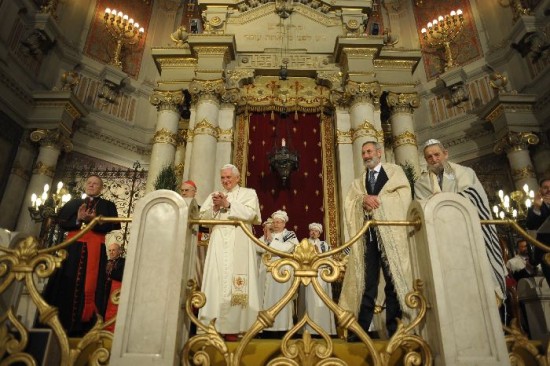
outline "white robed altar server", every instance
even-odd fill
[[[206,294],[206,305],[199,310],[199,319],[206,324],[215,318],[217,330],[226,336],[226,340],[233,340],[235,334],[246,332],[256,319],[260,306],[258,294],[258,272],[255,244],[244,232],[241,228],[230,225],[217,225],[212,228],[208,251],[205,262],[203,282],[201,291]],[[240,173],[234,165],[228,164],[221,168],[221,182],[224,189],[220,192],[214,192],[207,198],[201,207],[200,214],[201,219],[232,220],[244,220],[251,230],[252,225],[261,224],[261,216],[258,198],[255,190],[239,186]]]
[[[285,226],[289,218],[285,211],[280,210],[272,213],[272,232],[266,231],[261,240],[274,249],[289,253],[293,252],[298,242],[295,232],[286,229]],[[270,273],[265,275],[265,282],[262,309],[266,310],[274,305],[287,293],[291,286],[293,279],[293,275],[286,283],[280,283],[275,280]],[[293,301],[290,301],[275,318],[274,325],[270,328],[266,328],[267,331],[286,331],[293,327]],[[268,271],[263,262],[260,266],[260,271]],[[272,262],[281,258],[273,255],[271,259]],[[282,268],[291,271],[293,269],[287,265]]]
[[[329,334],[336,334],[336,329],[334,317],[330,310],[320,297],[316,292],[312,285],[308,285],[305,290],[305,305],[308,316],[318,325],[322,328]],[[309,226],[309,237],[308,241],[315,246],[316,251],[319,253],[328,252],[330,248],[327,242],[319,239],[323,229],[321,223],[311,223]],[[331,284],[322,280],[320,275],[318,274],[317,279],[323,291],[332,299],[332,289]],[[308,331],[312,334],[318,334],[311,327],[307,326]]]

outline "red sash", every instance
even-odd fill
[[[81,319],[83,321],[88,321],[92,319],[94,313],[99,312],[95,303],[95,295],[99,270],[99,266],[101,255],[101,245],[104,241],[106,235],[97,233],[91,231],[83,235],[78,241],[83,242],[87,249],[87,254],[86,269],[84,289],[84,304]],[[76,235],[80,231],[71,231],[67,236],[67,240]]]

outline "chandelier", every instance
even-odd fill
[[[62,182],[58,182],[56,193],[50,192],[50,184],[45,184],[43,192],[39,195],[32,193],[31,198],[31,206],[28,207],[29,212],[32,220],[38,223],[48,219],[56,217],[59,210],[63,205],[71,199],[71,195]]]
[[[279,176],[283,185],[287,187],[290,175],[293,171],[297,170],[299,165],[299,158],[298,154],[294,151],[290,150],[286,144],[286,140],[282,138],[280,147],[274,149],[274,150],[268,157],[271,170],[276,172]]]
[[[498,190],[498,197],[499,203],[493,206],[493,212],[496,218],[504,219],[507,218],[518,221],[522,221],[526,219],[528,209],[531,207],[534,196],[534,191],[529,189],[529,187],[526,183],[522,188],[524,189],[514,191],[509,194],[505,194],[503,190]]]

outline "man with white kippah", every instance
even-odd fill
[[[216,318],[215,326],[217,330],[224,335],[227,341],[238,341],[237,334],[247,331],[256,319],[260,306],[258,295],[256,251],[254,242],[248,237],[240,227],[232,225],[214,225],[212,230],[205,262],[203,282],[201,290],[206,296],[207,301],[204,307],[199,310],[199,318],[205,325]],[[251,231],[253,225],[261,224],[261,216],[258,198],[255,190],[242,187],[238,184],[240,177],[239,171],[234,165],[229,164],[222,166],[221,175],[222,191],[211,193],[200,208],[200,219],[233,220],[243,220]]]
[[[442,192],[450,192],[457,193],[468,199],[477,209],[480,219],[484,220],[492,219],[490,207],[486,192],[473,169],[457,164],[448,161],[448,151],[439,140],[430,139],[423,146],[423,152],[427,165],[427,169],[423,169],[414,186],[415,198],[420,199],[427,199],[433,195]],[[482,225],[484,244],[492,270],[492,276],[495,294],[500,300],[504,300],[506,292],[505,278],[507,274],[496,230],[493,225]]]
[[[296,235],[294,231],[290,231],[285,228],[289,218],[286,212],[282,210],[278,210],[271,215],[272,220],[271,231],[267,230],[261,240],[272,248],[283,252],[292,253],[298,243]],[[292,276],[286,283],[280,283],[275,280],[271,274],[266,274],[262,309],[266,310],[274,305],[287,293],[291,286],[293,280]],[[293,301],[290,301],[276,316],[273,326],[264,330],[275,333],[271,334],[276,337],[280,336],[284,332],[293,327]],[[260,271],[267,271],[267,267],[262,263],[260,266]],[[283,266],[280,271],[289,270],[293,270],[288,266]],[[271,261],[272,262],[281,258],[273,254]]]
[[[313,287],[311,283],[305,289],[305,308],[309,317],[329,334],[336,334],[336,329],[334,317],[330,310],[322,300]],[[323,226],[319,223],[311,223],[309,226],[309,237],[308,241],[315,246],[315,250],[319,253],[328,252],[330,248],[327,242],[319,239],[323,231]],[[331,284],[324,281],[318,273],[317,280],[323,290],[332,300],[332,289]],[[315,330],[308,326],[305,327],[312,334],[318,334]]]

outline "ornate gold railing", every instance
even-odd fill
[[[268,309],[261,310],[251,328],[246,332],[234,351],[230,352],[222,337],[216,329],[214,321],[209,324],[202,324],[193,313],[193,308],[202,308],[206,302],[204,294],[198,291],[196,285],[191,281],[191,294],[186,304],[186,312],[198,329],[198,334],[190,338],[184,347],[181,358],[183,364],[191,363],[205,365],[212,364],[209,348],[219,352],[227,365],[240,365],[243,353],[255,336],[263,330],[272,326],[277,315],[292,299],[296,294],[300,285],[312,286],[327,307],[335,314],[338,325],[343,329],[355,332],[366,346],[373,365],[387,365],[398,353],[405,364],[432,365],[432,354],[429,345],[414,331],[423,323],[428,306],[422,292],[422,282],[418,279],[414,284],[414,291],[407,295],[406,305],[419,311],[409,325],[399,322],[397,331],[381,351],[377,350],[373,341],[358,323],[353,313],[338,306],[324,291],[318,281],[318,275],[326,282],[335,282],[345,270],[347,257],[338,254],[359,240],[370,227],[383,225],[394,226],[410,226],[417,227],[421,224],[420,220],[410,221],[367,221],[359,232],[345,244],[323,253],[316,252],[315,247],[306,239],[302,240],[292,253],[282,252],[271,248],[255,237],[245,223],[235,220],[229,221],[207,220],[190,220],[189,224],[206,225],[230,225],[239,226],[254,243],[266,251],[262,258],[263,262],[275,280],[281,283],[292,281],[290,288],[277,303]],[[283,337],[281,347],[281,355],[271,360],[268,365],[305,365],[324,364],[345,365],[346,362],[334,356],[333,351],[334,347],[333,340],[327,332],[312,321],[306,313]],[[321,339],[313,339],[306,328],[300,338],[295,338],[299,332],[307,324],[320,334]],[[271,262],[273,255],[280,257]],[[293,270],[291,275],[289,267]]]
[[[60,322],[57,309],[45,302],[37,288],[35,278],[46,278],[52,275],[56,269],[60,268],[67,255],[65,248],[72,244],[98,224],[108,222],[131,222],[130,218],[104,218],[100,216],[96,218],[78,234],[70,239],[59,244],[45,249],[39,249],[36,237],[29,237],[18,243],[14,249],[0,247],[0,296],[15,281],[24,282],[30,296],[38,311],[38,320],[51,328],[59,344],[61,365],[73,365],[78,361],[84,350],[93,345],[94,350],[86,363],[90,365],[102,365],[108,361],[110,354],[109,350],[113,337],[111,332],[104,330],[106,326],[112,324],[115,320],[104,323],[100,316],[94,327],[72,347],[68,337]],[[0,315],[0,365],[7,365],[17,362],[21,362],[27,365],[35,365],[37,361],[29,354],[24,352],[29,342],[29,332],[15,315],[11,306],[5,313]]]
[[[546,366],[550,365],[550,341],[546,344],[540,344],[536,341],[530,340],[520,327],[519,323],[519,319],[513,319],[510,326],[503,325],[507,347],[509,352],[509,357],[511,365],[533,365]],[[544,256],[543,260],[550,264],[550,247],[534,238],[515,221],[511,219],[505,219],[503,220],[481,220],[481,225],[498,225],[507,226],[512,228],[529,242],[546,252]]]

